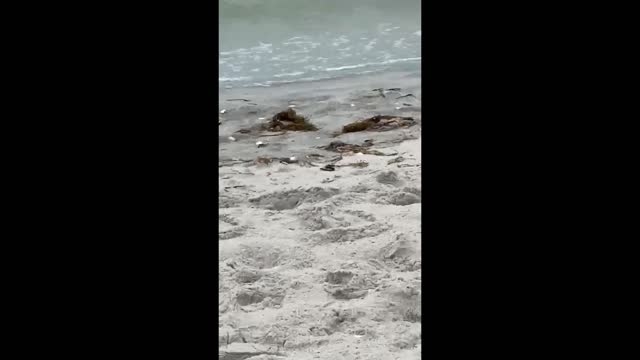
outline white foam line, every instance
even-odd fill
[[[326,68],[325,71],[337,71],[365,67],[369,66],[382,65],[391,64],[401,62],[417,61],[421,61],[421,57],[412,57],[414,58],[392,59],[381,62],[375,63],[365,63],[353,65],[349,65],[338,67]]]
[[[249,77],[244,76],[246,77],[221,77],[219,78],[219,82],[223,82],[240,81],[244,81],[252,79]]]
[[[279,78],[283,77],[287,77],[296,76],[304,74],[304,72],[291,72],[293,73],[288,73],[278,74],[274,75],[274,77]]]

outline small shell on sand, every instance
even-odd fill
[[[259,117],[258,120],[264,120],[267,118],[263,117]]]
[[[402,108],[400,107],[395,107],[396,110],[400,110]]]
[[[297,106],[295,105],[290,105],[287,107],[291,108],[295,108]]]
[[[237,141],[235,140],[237,139],[232,136],[231,135],[228,139],[232,141]]]
[[[256,144],[257,147],[261,147],[265,146],[264,142],[260,141],[257,141]]]
[[[222,114],[226,113],[227,110],[225,109],[223,109],[219,112]]]

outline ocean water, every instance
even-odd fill
[[[266,86],[277,84],[333,78],[397,70],[406,71],[419,71],[421,59],[421,0],[219,0],[219,88]]]

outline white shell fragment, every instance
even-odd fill
[[[257,147],[260,147],[265,146],[264,142],[260,141],[257,141],[256,144]]]
[[[228,139],[232,141],[236,141],[236,139],[232,136],[231,135]]]
[[[227,110],[225,109],[223,109],[219,112],[222,114],[226,113]]]

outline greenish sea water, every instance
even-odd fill
[[[268,86],[276,84],[332,78],[389,71],[419,71],[421,59],[421,0],[396,0],[392,1],[364,0],[221,0],[219,7],[219,88],[237,87]]]

